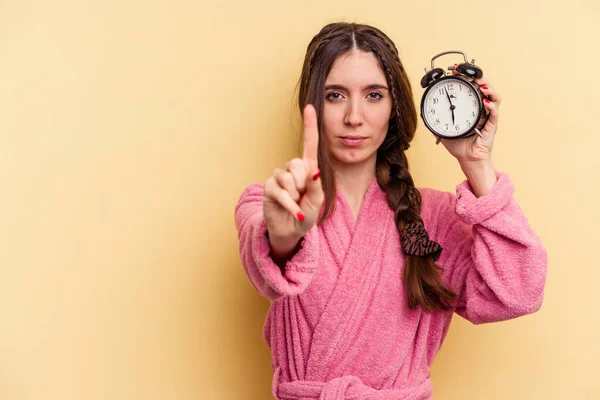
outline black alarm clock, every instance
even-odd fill
[[[465,53],[460,51],[447,51],[438,54],[431,59],[431,70],[425,69],[426,74],[421,80],[421,88],[426,88],[421,101],[421,117],[426,126],[437,138],[436,145],[443,139],[458,139],[468,137],[477,134],[482,137],[481,131],[489,116],[483,105],[483,99],[487,97],[481,92],[478,85],[474,80],[483,76],[482,70],[474,64],[476,60],[469,62]],[[447,74],[443,69],[434,67],[434,60],[440,56],[453,53],[462,54],[465,62],[448,68]],[[451,74],[454,69],[462,75]]]

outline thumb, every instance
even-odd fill
[[[320,171],[316,164],[317,163],[309,163],[310,167],[306,169],[310,172],[306,175],[306,191],[303,197],[307,202],[309,207],[314,211],[318,211],[323,203],[324,199],[324,193],[322,187],[322,182],[320,178]]]

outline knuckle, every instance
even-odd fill
[[[293,186],[294,184],[294,179],[292,173],[288,171],[287,171],[282,174],[282,179],[283,183],[287,186]]]
[[[283,191],[281,188],[274,188],[272,197],[278,202],[276,203],[282,204],[282,197],[284,192]]]
[[[299,159],[300,158],[295,157],[297,158],[294,158],[288,161],[287,165],[293,166],[292,165],[296,164]]]
[[[315,169],[316,165],[316,163],[312,160],[307,160],[304,164],[306,175],[310,174],[311,171]]]
[[[295,159],[290,162],[290,171],[296,171],[302,168],[303,163],[302,160],[298,159]]]
[[[270,197],[272,194],[274,183],[274,179],[275,178],[271,177],[267,179],[264,186],[264,195]]]

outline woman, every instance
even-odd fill
[[[538,311],[542,303],[547,264],[547,252],[513,197],[514,188],[507,174],[495,170],[491,156],[501,98],[485,78],[477,80],[489,101],[484,105],[491,116],[479,136],[441,142],[457,160],[467,179],[456,187],[456,194],[415,187],[405,153],[416,132],[417,120],[410,84],[393,42],[380,30],[363,24],[335,23],[325,26],[309,43],[300,81],[299,102],[304,121],[304,157],[291,160],[263,184],[252,184],[243,191],[235,210],[242,264],[253,287],[271,301],[263,332],[273,357],[273,395],[279,399],[431,399],[430,367],[444,339],[454,312],[475,324],[506,320]]]

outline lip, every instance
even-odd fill
[[[351,147],[355,147],[359,146],[364,142],[366,138],[364,137],[358,137],[354,136],[356,137],[341,137],[339,138],[342,143],[347,146]]]

